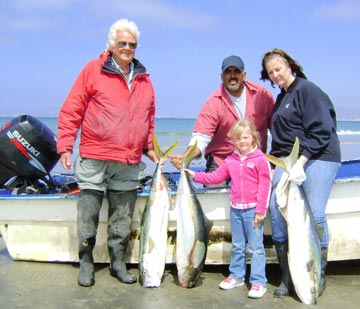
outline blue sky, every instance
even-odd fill
[[[195,117],[208,96],[220,84],[221,62],[224,57],[235,53],[244,59],[248,79],[263,85],[275,95],[279,92],[259,79],[260,64],[263,53],[275,47],[282,48],[299,61],[309,79],[316,83],[330,95],[336,107],[339,119],[360,119],[360,80],[359,76],[360,42],[360,0],[314,0],[292,1],[287,0],[267,1],[224,0],[220,1],[200,0],[85,0],[1,0],[0,5],[1,106],[0,115],[7,116],[26,114],[37,116],[57,116],[60,107],[75,79],[84,65],[91,59],[97,57],[105,47],[109,28],[114,21],[125,17],[136,22],[141,32],[136,56],[148,69],[155,88],[157,100],[157,117]]]

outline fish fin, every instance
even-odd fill
[[[209,235],[212,228],[214,222],[212,220],[208,220],[205,215],[204,213],[205,219],[206,217],[206,222],[207,234]]]
[[[164,154],[160,148],[157,137],[156,138],[156,134],[154,134],[153,139],[154,149],[157,159],[159,160],[163,155]]]
[[[286,170],[286,166],[284,160],[280,158],[275,157],[275,156],[269,154],[265,154],[265,155],[268,160],[269,161],[275,165],[283,169],[284,170]]]
[[[299,156],[299,147],[300,149],[299,138],[297,137],[296,136],[295,141],[292,150],[289,156],[287,157],[290,162],[290,166],[292,167],[296,162]]]
[[[178,140],[177,140],[172,144],[170,146],[165,152],[161,150],[156,134],[154,134],[153,139],[154,149],[157,159],[163,163],[168,157],[170,154],[176,147],[178,143]]]
[[[198,240],[196,240],[195,244],[194,244],[191,256],[191,260],[194,268],[198,268],[202,264],[204,259],[204,255],[206,252],[207,246],[208,245],[203,242]]]
[[[178,140],[177,140],[172,144],[170,146],[165,152],[163,156],[166,158],[170,155],[171,152],[175,149],[178,144]]]
[[[312,259],[308,261],[306,265],[306,268],[307,272],[310,272],[314,266],[314,259],[313,261]]]
[[[278,158],[269,154],[265,154],[266,157],[270,162],[283,169],[284,171],[289,172],[291,168],[296,162],[298,158],[299,154],[299,140],[296,136],[295,141],[292,150],[289,156],[284,158]]]
[[[190,165],[190,163],[192,160],[195,154],[195,152],[197,148],[197,141],[195,141],[195,142],[191,147],[187,155],[182,159],[183,167],[186,168]]]
[[[204,210],[202,210],[202,214],[205,225],[206,230],[207,234],[208,235],[209,235],[212,228],[214,222],[211,220],[209,220],[203,211]],[[202,207],[200,203],[199,202],[201,209],[202,209]]]

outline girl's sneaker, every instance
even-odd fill
[[[224,289],[222,290],[227,290],[242,286],[244,285],[244,280],[239,280],[241,281],[232,278],[230,276],[226,278],[219,284],[219,288]]]
[[[251,298],[261,298],[263,297],[267,290],[265,287],[260,284],[252,284],[251,288],[248,294],[248,297]]]

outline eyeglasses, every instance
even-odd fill
[[[130,49],[136,49],[137,47],[137,42],[130,42],[121,41],[117,42],[118,49],[119,48],[123,48],[127,46],[128,45]]]

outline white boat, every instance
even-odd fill
[[[13,195],[4,190],[0,190],[0,231],[10,256],[15,260],[47,261],[56,262],[78,262],[78,247],[76,223],[76,206],[78,198],[78,194],[39,194]],[[327,215],[330,235],[329,256],[329,261],[360,259],[360,230],[356,227],[360,226],[360,160],[344,161],[339,172],[327,206]],[[228,189],[200,189],[196,190],[198,198],[208,218],[214,222],[210,235],[206,264],[229,264],[231,253],[231,233],[229,215],[229,204]],[[131,239],[126,258],[127,263],[139,263],[139,232],[142,212],[148,195],[146,192],[139,192],[133,218]],[[105,197],[101,211],[97,238],[94,254],[95,262],[105,263],[109,262],[107,247],[107,201]],[[166,263],[175,263],[176,213],[172,208],[169,215],[168,243]],[[265,244],[268,263],[277,262],[275,251],[271,239],[271,230],[268,216],[265,225]],[[178,173],[167,174],[173,179],[178,177]]]

